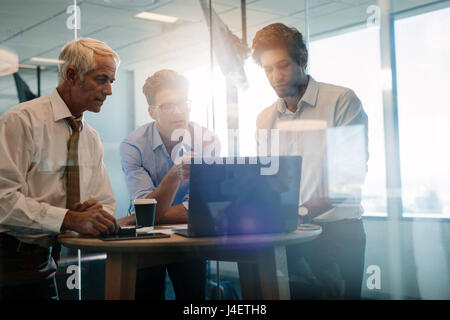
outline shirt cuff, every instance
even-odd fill
[[[69,210],[65,208],[61,208],[53,206],[49,206],[47,209],[46,213],[41,223],[43,227],[43,229],[48,230],[55,233],[60,233],[61,227],[66,214]]]
[[[183,205],[188,212],[189,210],[189,201],[186,201],[182,202]]]
[[[148,195],[152,193],[155,189],[151,189],[153,190],[147,190],[141,191],[135,194],[135,196],[133,200],[132,198],[133,202],[135,199],[143,199],[147,198]]]
[[[114,216],[115,211],[114,210],[114,209],[108,206],[104,205],[103,207],[103,211],[104,210],[113,216]]]

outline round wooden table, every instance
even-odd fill
[[[242,294],[244,299],[290,299],[289,282],[287,270],[286,245],[297,244],[315,239],[321,233],[321,229],[310,231],[297,231],[285,234],[266,234],[217,237],[188,238],[175,234],[171,234],[170,238],[106,241],[96,238],[83,237],[75,233],[62,234],[57,238],[61,244],[70,248],[104,252],[107,252],[105,291],[105,299],[134,299],[136,276],[137,269],[153,266],[162,265],[189,260],[212,260],[237,262]],[[155,231],[167,229],[165,226],[155,227]]]

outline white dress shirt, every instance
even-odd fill
[[[59,232],[66,213],[66,181],[64,173],[68,154],[68,144],[72,131],[65,118],[72,117],[70,110],[55,89],[48,95],[21,104],[11,109],[0,117],[0,232],[5,232],[24,242],[47,246],[51,245],[52,238]],[[92,198],[99,201],[105,210],[112,214],[115,210],[115,200],[107,172],[103,162],[103,148],[97,132],[87,124],[85,120],[82,120],[82,128],[79,138],[78,152],[80,171],[80,203]]]
[[[306,91],[298,103],[296,112],[291,112],[286,106],[284,100],[280,98],[273,104],[258,115],[256,126],[258,130],[264,130],[279,129],[279,141],[278,150],[267,142],[271,155],[302,155],[302,170],[300,186],[300,197],[299,206],[305,202],[318,197],[326,197],[332,199],[347,199],[338,206],[316,217],[313,221],[322,222],[328,222],[346,219],[359,219],[364,211],[361,205],[361,189],[367,169],[368,151],[367,116],[360,101],[353,91],[343,87],[317,82],[310,75]],[[258,144],[262,143],[256,134]],[[266,136],[270,137],[270,131]]]

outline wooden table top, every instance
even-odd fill
[[[86,237],[73,232],[62,234],[58,236],[58,241],[63,245],[70,248],[107,252],[140,252],[176,250],[194,248],[196,247],[204,249],[225,248],[243,248],[250,249],[256,247],[282,245],[295,244],[312,240],[320,234],[322,230],[302,231],[298,230],[294,232],[283,234],[264,234],[242,235],[215,237],[188,238],[175,234],[170,234],[170,238],[144,239],[130,240],[104,241],[98,238]],[[169,229],[163,226],[157,226],[154,231],[163,230]]]

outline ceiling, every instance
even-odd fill
[[[77,0],[81,13],[81,28],[78,32],[78,37],[91,37],[104,41],[119,53],[121,60],[121,70],[136,70],[145,65],[163,66],[172,61],[180,61],[187,65],[208,61],[209,47],[209,35],[198,0]],[[74,38],[74,31],[68,29],[66,25],[69,15],[66,8],[73,4],[73,0],[0,0],[0,46],[9,48],[17,53],[21,64],[37,64],[30,61],[30,57],[43,57],[56,59],[63,45]],[[367,8],[372,4],[376,4],[377,0],[309,0],[309,29],[312,38],[343,27],[357,24],[364,25],[368,17]],[[259,28],[273,22],[281,22],[297,27],[300,31],[305,32],[305,6],[303,0],[247,0],[247,25],[249,43]],[[241,37],[241,0],[213,0],[213,8],[236,35]],[[17,103],[14,83],[11,76],[0,77],[0,113]],[[182,20],[174,25],[135,18],[135,14],[142,11],[148,11],[177,17]],[[47,68],[42,74],[42,92],[46,93],[56,85],[56,67],[47,64]],[[431,0],[394,0],[393,5],[396,11],[435,1]],[[32,89],[36,93],[36,79],[35,70],[21,70],[20,73]]]

